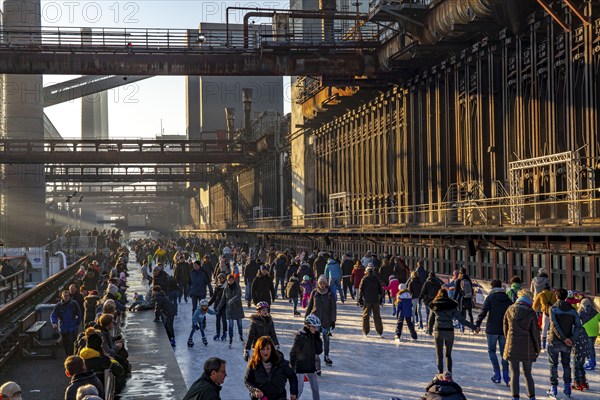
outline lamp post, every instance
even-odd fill
[[[71,195],[67,196],[65,203],[67,204],[68,222],[68,230],[70,230],[70,205],[71,199],[77,195],[77,191],[73,191],[75,192]]]

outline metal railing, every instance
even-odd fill
[[[28,291],[22,294],[0,308],[0,367],[4,365],[19,349],[19,322],[26,316],[33,311],[38,304],[44,304],[57,297],[60,290],[72,282],[79,267],[88,257],[83,257],[68,267],[49,278]]]
[[[219,222],[204,226],[198,230],[249,229],[292,229],[296,228],[319,229],[345,228],[360,229],[396,226],[401,227],[424,227],[477,226],[485,227],[506,225],[506,220],[510,207],[509,197],[482,198],[458,203],[445,201],[438,203],[409,206],[401,206],[383,207],[351,211],[344,211],[306,214],[302,216],[289,216],[262,218],[238,221]],[[584,189],[578,191],[577,201],[572,201],[567,191],[549,193],[521,195],[519,201],[523,206],[523,223],[518,227],[537,226],[541,224],[548,226],[568,226],[568,210],[570,206],[581,207],[582,225],[598,222],[594,217],[585,218],[586,215],[597,215],[600,210],[600,192],[596,189]],[[482,214],[487,217],[475,218]],[[470,215],[470,219],[463,217]]]
[[[247,48],[258,50],[262,47],[289,45],[296,47],[311,47],[328,43],[333,44],[337,48],[375,48],[380,31],[376,25],[368,24],[360,28],[360,35],[348,36],[347,32],[340,30],[333,30],[333,41],[325,42],[322,30],[303,30],[294,28],[294,24],[290,24],[289,28],[284,35],[273,32],[272,25],[262,25],[252,29],[246,39],[241,31],[229,31],[229,39],[227,29],[179,29],[157,28],[116,28],[42,27],[37,29],[28,27],[6,29],[0,30],[0,51],[18,48],[25,50],[36,51],[40,49],[59,52],[69,51],[86,52],[107,51],[121,53],[125,52],[146,53],[204,53],[210,51],[229,51]]]

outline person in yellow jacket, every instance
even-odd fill
[[[538,293],[535,297],[533,305],[533,309],[537,312],[542,314],[542,350],[546,350],[547,336],[548,332],[550,323],[550,310],[552,306],[557,300],[555,293],[551,289],[549,283],[545,283],[545,284],[541,292]]]

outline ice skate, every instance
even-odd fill
[[[208,342],[206,337],[204,336],[203,335],[202,340],[203,343],[206,347],[208,343]]]
[[[325,364],[328,366],[332,366],[333,364],[332,360],[328,357],[330,356],[325,356],[324,359]]]
[[[218,335],[217,333],[213,338],[214,341],[218,341],[220,337],[219,333]]]
[[[188,347],[190,347],[190,348],[194,346],[194,341],[190,338],[187,343]]]

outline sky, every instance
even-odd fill
[[[165,28],[184,29],[197,27],[200,22],[224,22],[227,6],[281,8],[289,9],[289,0],[277,1],[203,1],[187,0],[181,1],[147,0],[126,1],[106,0],[87,1],[68,0],[64,1],[41,1],[42,26],[47,26],[144,28]],[[165,135],[185,134],[186,124],[185,95],[185,77],[179,76],[173,77],[159,76],[111,90],[109,96],[109,135],[113,138],[155,137],[161,130],[161,124]],[[45,108],[45,112],[63,137],[81,137],[81,99],[72,102]],[[74,78],[76,76],[44,75],[44,86]],[[286,113],[290,111],[289,92],[289,78],[284,79],[284,109]],[[241,22],[243,14],[233,11],[230,15],[230,21]]]

